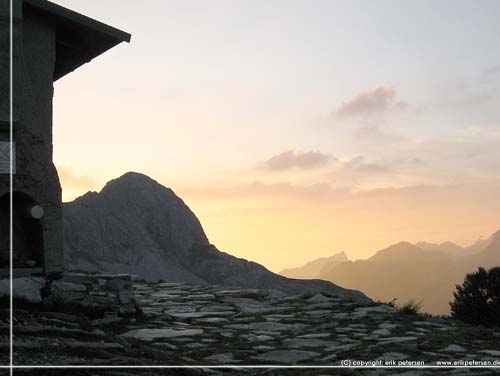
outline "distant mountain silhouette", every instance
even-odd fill
[[[202,285],[213,284],[228,286],[267,289],[274,289],[289,293],[317,292],[322,291],[331,293],[341,297],[364,301],[369,301],[361,292],[344,289],[330,282],[319,280],[301,280],[289,279],[271,272],[259,264],[232,256],[219,250],[209,242],[198,219],[182,200],[170,189],[166,188],[147,176],[131,172],[109,182],[100,193],[90,192],[72,202],[64,204],[64,228],[65,262],[68,270],[99,271],[136,274],[149,281],[163,280],[170,282],[183,282]]]
[[[342,251],[333,255],[334,256],[319,258],[307,263],[299,267],[283,269],[279,274],[285,276],[289,278],[293,278],[312,279],[318,278],[322,270],[326,265],[333,266],[338,264],[349,260],[346,254]]]
[[[480,266],[489,267],[500,265],[500,230],[489,239],[460,250],[452,243],[445,243],[438,245],[433,245],[429,243],[418,243],[420,247],[404,241],[379,251],[373,256],[366,260],[351,261],[335,265],[326,265],[318,277],[339,284],[348,288],[359,289],[373,299],[387,301],[397,298],[399,302],[414,299],[422,301],[424,310],[436,314],[449,314],[448,302],[452,300],[456,284],[461,284],[467,272],[472,272]]]
[[[489,239],[488,244],[484,250],[477,254],[470,257],[473,262],[478,263],[482,265],[490,267],[491,266],[500,266],[500,229]]]
[[[424,242],[420,242],[416,243],[416,246],[421,249],[427,251],[436,251],[456,256],[462,255],[465,249],[452,242],[444,242],[439,244]]]
[[[304,270],[308,273],[306,278],[319,278],[328,280],[346,287],[363,291],[371,298],[384,301],[389,301],[395,298],[400,302],[413,299],[423,302],[424,310],[436,314],[449,314],[448,302],[452,300],[455,285],[462,282],[466,273],[472,272],[479,266],[490,267],[500,265],[500,230],[488,239],[481,239],[467,247],[461,247],[451,242],[446,242],[439,244],[420,242],[415,245],[408,242],[401,242],[390,246],[377,252],[370,258],[364,260],[337,262],[323,258],[304,265]],[[306,273],[300,268],[286,269],[280,274],[289,273]],[[317,264],[321,264],[323,268],[316,274]],[[314,267],[305,268],[310,265]]]
[[[493,239],[493,236],[490,237],[486,239],[479,239],[476,241],[471,245],[465,248],[466,249],[467,249],[469,254],[475,254],[480,252],[487,248],[491,243]]]
[[[398,263],[410,261],[415,262],[417,261],[422,262],[427,262],[430,260],[444,260],[448,258],[441,252],[427,252],[416,246],[408,242],[401,242],[379,251],[373,256],[368,259],[369,261],[376,262]]]
[[[462,256],[467,256],[479,253],[487,247],[490,243],[492,238],[487,239],[480,239],[471,245],[467,247],[462,247],[452,242],[446,242],[439,244],[425,242],[421,242],[415,243],[417,247],[427,251],[436,251],[453,256],[461,257]]]

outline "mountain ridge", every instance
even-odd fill
[[[424,310],[434,314],[449,314],[449,303],[453,298],[453,292],[457,284],[461,284],[466,274],[475,271],[480,265],[487,268],[500,265],[500,231],[496,231],[488,240],[481,243],[489,245],[477,253],[467,254],[450,254],[434,248],[430,250],[424,250],[408,242],[401,242],[380,250],[373,256],[365,260],[358,260],[335,265],[327,266],[318,277],[351,288],[361,290],[374,299],[385,301],[389,301],[397,298],[399,302],[412,299],[422,302]]]
[[[331,256],[318,258],[303,265],[298,267],[290,268],[286,268],[279,272],[278,274],[291,278],[317,278],[323,268],[327,265],[335,264],[347,261],[349,260],[345,252],[341,251]]]
[[[197,217],[175,193],[147,176],[136,172],[129,172],[107,183],[101,191],[88,193],[69,203],[63,204],[64,226],[65,261],[67,269],[91,272],[102,271],[135,274],[149,281],[160,280],[201,285],[216,284],[234,287],[246,287],[280,290],[287,293],[326,292],[342,297],[362,301],[371,301],[362,292],[345,289],[325,280],[293,280],[274,274],[261,265],[220,252],[208,239]]]
[[[461,284],[466,274],[472,272],[479,266],[489,267],[500,265],[500,229],[487,239],[480,239],[465,248],[451,242],[444,242],[439,244],[426,242],[419,242],[415,244],[405,241],[394,244],[378,251],[372,256],[366,259],[336,263],[326,263],[318,274],[309,277],[328,280],[350,288],[361,290],[373,299],[384,301],[390,301],[396,298],[399,302],[412,299],[423,302],[423,309],[435,314],[449,314],[448,302],[452,300],[456,284]]]

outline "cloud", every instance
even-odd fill
[[[410,158],[410,160],[408,161],[411,165],[420,166],[424,166],[428,164],[422,159],[418,157],[412,157],[414,158]]]
[[[500,77],[500,65],[496,65],[488,68],[483,71],[481,77],[483,81],[487,81],[492,79],[496,77]]]
[[[282,171],[293,168],[308,169],[312,169],[324,166],[332,160],[337,160],[329,154],[325,154],[317,151],[301,152],[297,152],[293,150],[289,150],[276,155],[265,161],[264,165],[266,169],[274,171]]]
[[[366,125],[360,127],[356,129],[355,134],[358,138],[364,139],[367,138],[369,139],[378,138],[382,135],[382,131],[378,125]]]
[[[399,101],[395,103],[394,108],[398,110],[406,110],[409,106],[410,105],[406,102],[403,101]]]
[[[409,105],[405,102],[399,101],[394,104],[394,100],[396,95],[396,90],[391,86],[385,85],[377,88],[371,91],[363,92],[357,95],[352,99],[342,104],[338,109],[335,114],[340,117],[346,117],[357,116],[381,113],[392,109],[405,110]]]
[[[357,185],[346,185],[336,186],[326,182],[320,182],[309,184],[296,184],[286,181],[275,183],[267,183],[260,180],[247,183],[220,187],[214,186],[208,186],[183,190],[182,194],[191,198],[204,199],[232,199],[255,198],[290,199],[308,200],[312,202],[329,203],[338,203],[342,204],[353,199],[369,199],[373,197],[384,197],[388,199],[403,198],[423,199],[429,195],[439,194],[443,192],[450,192],[463,189],[466,185],[462,184],[413,184],[398,186],[386,185],[379,187],[361,187]]]
[[[379,164],[366,162],[366,158],[362,156],[358,156],[346,162],[342,163],[342,168],[346,170],[355,172],[364,173],[375,173],[388,172],[389,170],[388,168]]]
[[[303,199],[317,200],[329,197],[335,192],[343,192],[342,189],[332,187],[328,182],[319,182],[308,184],[297,185],[287,181],[283,182],[270,183],[261,181],[254,181],[252,182],[221,187],[204,187],[187,189],[183,191],[186,196],[208,198],[222,198],[226,199],[231,198],[235,198],[240,199],[246,197],[270,197],[289,198],[291,197]]]
[[[82,190],[92,190],[95,184],[91,178],[87,176],[76,176],[73,172],[68,169],[64,167],[58,166],[58,174],[63,188],[68,188]]]
[[[487,90],[481,92],[469,93],[461,95],[458,99],[452,102],[451,103],[452,108],[469,109],[467,108],[481,106],[488,103],[495,103],[494,100],[497,96],[497,92],[494,88],[493,89]]]
[[[444,184],[440,185],[434,184],[416,184],[397,187],[391,186],[387,186],[379,188],[366,189],[362,189],[352,192],[352,196],[359,198],[363,198],[384,197],[388,199],[411,199],[424,201],[429,199],[432,196],[438,196],[444,194],[451,194],[462,190],[471,186],[470,185],[460,184]]]

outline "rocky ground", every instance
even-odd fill
[[[14,328],[14,363],[20,365],[249,365],[309,365],[314,366],[341,365],[343,360],[403,361],[424,362],[428,366],[440,361],[451,360],[500,361],[500,329],[490,329],[465,325],[449,319],[399,313],[393,306],[381,304],[363,305],[323,294],[290,296],[276,291],[226,289],[218,287],[200,287],[182,284],[134,282],[135,295],[143,315],[120,317],[115,313],[104,314],[67,307],[19,306],[15,309]],[[217,369],[138,370],[73,370],[71,374],[80,375],[204,374],[301,375],[356,374],[384,375],[401,374],[415,376],[438,372],[444,374],[496,374],[494,369],[333,369]],[[8,309],[1,312],[0,343],[4,364],[8,363]],[[59,375],[65,370],[18,370],[18,374],[29,373]]]

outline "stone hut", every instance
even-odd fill
[[[9,276],[10,232],[10,180],[12,175],[12,230],[12,253],[15,276],[63,271],[63,250],[61,188],[57,172],[52,159],[52,114],[53,82],[61,78],[119,43],[131,41],[129,34],[70,10],[45,0],[13,0],[12,22],[13,26],[12,41],[13,80],[12,145],[10,139],[10,0],[0,0],[0,275]],[[11,152],[13,160],[12,171],[10,162]]]

